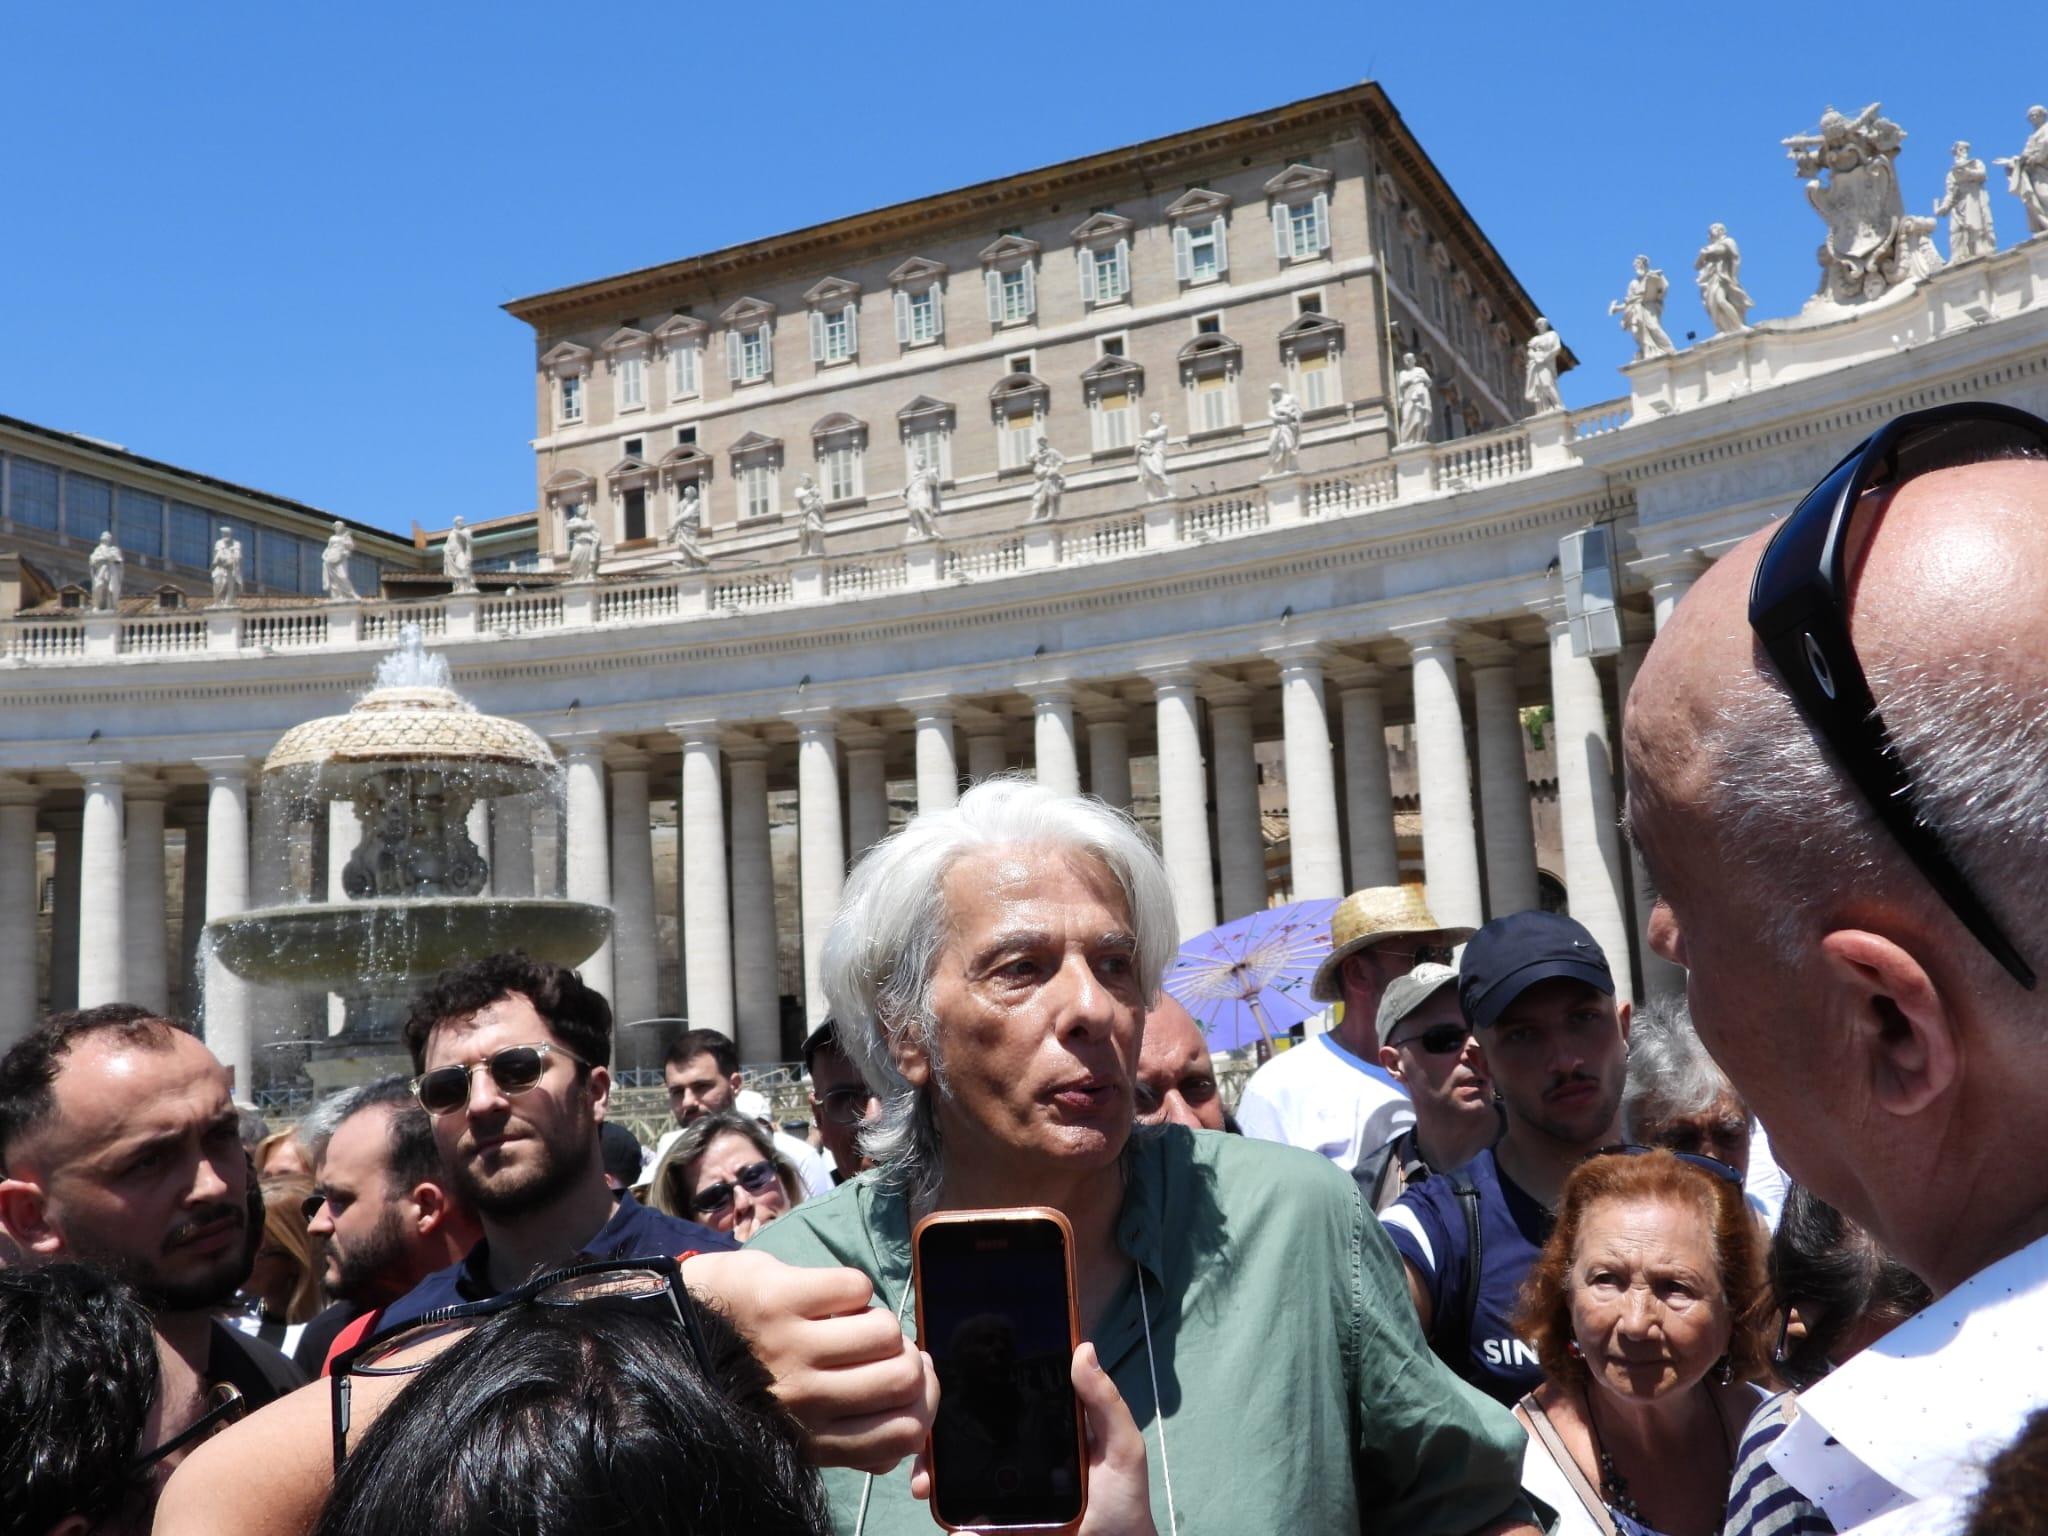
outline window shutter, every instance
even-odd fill
[[[1227,241],[1227,220],[1220,213],[1213,221],[1212,228],[1214,237],[1216,258],[1216,269],[1219,276],[1227,272],[1228,268]]]
[[[934,281],[928,291],[931,305],[934,337],[942,337],[944,333],[944,313],[945,293],[944,284],[939,281]]]
[[[1284,202],[1275,202],[1270,210],[1276,257],[1284,263],[1288,259],[1289,251],[1288,207]]]
[[[683,367],[684,393],[694,395],[700,391],[699,372],[700,353],[695,341],[685,341],[679,355]]]
[[[762,358],[762,370],[764,378],[772,376],[774,359],[773,348],[773,331],[772,322],[764,320],[758,328],[761,340]]]
[[[1032,263],[1028,259],[1022,267],[1025,306],[1027,315],[1035,317],[1036,308],[1035,277]]]
[[[1082,247],[1076,251],[1080,282],[1082,302],[1085,308],[1094,303],[1096,296],[1096,271],[1095,254],[1092,248]]]
[[[1192,265],[1190,235],[1186,226],[1176,225],[1172,230],[1176,279],[1182,282],[1190,281],[1192,277]]]
[[[910,296],[899,288],[893,296],[896,340],[901,344],[907,344],[910,339]]]
[[[1328,250],[1330,245],[1328,214],[1328,192],[1318,192],[1313,199],[1316,246],[1317,250]]]
[[[822,312],[812,310],[809,315],[811,360],[815,363],[823,361],[825,357],[825,321]]]
[[[740,333],[734,329],[726,332],[728,372],[729,381],[738,382],[742,376],[742,353]]]
[[[990,268],[985,273],[988,318],[991,325],[1000,325],[1002,318],[1001,275],[995,270]]]
[[[1127,237],[1119,237],[1115,248],[1117,264],[1117,292],[1115,296],[1120,298],[1128,294],[1131,287],[1130,243]]]
[[[845,307],[849,355],[857,355],[859,351],[858,305],[850,301]]]

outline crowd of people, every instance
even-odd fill
[[[2028,953],[2048,896],[2048,661],[2037,595],[2048,576],[2048,423],[1958,406],[1889,423],[1780,524],[1726,554],[1676,611],[1639,674],[1625,713],[1629,830],[1658,889],[1650,942],[1689,973],[1687,998],[1634,1009],[1594,935],[1562,912],[1502,913],[1476,929],[1440,922],[1416,887],[1367,888],[1340,904],[1313,988],[1332,1025],[1271,1056],[1229,1105],[1199,1023],[1160,984],[1180,937],[1160,855],[1123,813],[1011,777],[987,780],[876,845],[852,868],[820,965],[831,1020],[802,1043],[816,1145],[769,1120],[725,1036],[685,1032],[663,1067],[676,1127],[651,1149],[610,1119],[610,1006],[572,971],[516,954],[478,955],[420,993],[402,1032],[413,1070],[337,1094],[279,1135],[234,1104],[227,1072],[187,1027],[125,1004],[52,1015],[0,1062],[0,1532],[919,1532],[932,1528],[929,1435],[948,1381],[913,1337],[912,1228],[931,1212],[1045,1205],[1068,1223],[1081,1336],[1069,1372],[1087,1447],[1086,1536],[1266,1531],[1482,1536],[1768,1536],[2048,1532],[2048,1170],[2031,1136],[2048,1108],[2048,1046]]]

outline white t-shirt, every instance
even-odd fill
[[[1412,1104],[1404,1088],[1378,1064],[1365,1062],[1325,1033],[1278,1054],[1253,1074],[1243,1089],[1234,1114],[1245,1135],[1315,1151],[1350,1170],[1364,1152],[1374,1151],[1415,1123]]]

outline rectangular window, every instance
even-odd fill
[[[739,333],[738,354],[738,377],[740,382],[758,382],[768,377],[770,362],[769,335],[767,328],[763,325]]]
[[[1297,315],[1323,314],[1323,301],[1321,292],[1312,292],[1296,296]]]
[[[299,569],[298,592],[317,596],[321,591],[321,574],[323,562],[324,546],[322,542],[309,539],[298,540]]]
[[[935,285],[908,296],[908,341],[912,344],[920,344],[936,340],[940,332],[939,288]]]
[[[117,541],[126,554],[160,559],[164,552],[163,501],[158,497],[123,486],[118,492],[115,530]]]
[[[1196,379],[1192,430],[1203,432],[1222,430],[1236,424],[1234,381],[1226,373]]]
[[[1271,211],[1276,254],[1282,261],[1301,260],[1317,256],[1329,247],[1328,198],[1326,193],[1318,192],[1312,198],[1300,203],[1273,203]]]
[[[1028,320],[1032,313],[1030,272],[1026,266],[1001,273],[1002,318],[1005,323],[1014,323]]]
[[[300,569],[298,541],[293,535],[265,528],[259,531],[256,553],[257,580],[264,586],[282,592],[296,592],[300,590]],[[249,553],[245,545],[244,554],[246,560]]]
[[[1433,317],[1440,326],[1446,319],[1446,297],[1444,280],[1440,272],[1431,274],[1431,307]]]
[[[852,307],[848,306],[824,314],[823,361],[836,362],[848,360],[854,355]]]
[[[645,408],[645,375],[644,360],[638,356],[619,359],[619,410],[635,410]]]
[[[942,481],[950,481],[952,477],[949,434],[941,427],[933,426],[911,432],[906,439],[905,470],[921,462],[936,464]]]
[[[560,412],[562,422],[566,424],[580,423],[583,419],[583,381],[580,375],[564,375],[560,380]]]
[[[1127,239],[1119,239],[1112,247],[1084,248],[1077,252],[1080,267],[1084,302],[1094,306],[1118,301],[1129,292],[1129,247]]]
[[[644,458],[645,446],[645,438],[637,437],[624,439],[623,451],[624,457],[635,458]]]
[[[350,557],[348,568],[352,584],[360,595],[366,598],[375,598],[381,595],[381,566],[373,556],[357,554]]]
[[[853,499],[860,495],[858,471],[858,450],[849,443],[825,449],[819,461],[824,493],[828,501],[837,502]]]
[[[1097,397],[1093,417],[1093,447],[1095,452],[1106,452],[1130,447],[1132,442],[1133,410],[1132,398],[1128,391],[1104,391]]]
[[[180,502],[173,502],[170,511],[170,536],[169,559],[177,565],[204,570],[210,566],[212,542],[214,537],[212,515],[204,508]],[[318,591],[317,584],[311,590]]]
[[[1221,334],[1221,317],[1217,313],[1197,317],[1195,324],[1196,335],[1212,335]]]
[[[692,342],[679,342],[674,344],[670,356],[670,397],[672,401],[696,396],[700,392],[699,375],[699,348]]]
[[[11,520],[19,526],[55,531],[59,522],[59,471],[53,466],[14,456],[9,463],[10,502],[7,510]]]
[[[676,442],[678,446],[688,446],[695,445],[698,440],[698,428],[694,425],[678,427],[676,434]]]
[[[1122,357],[1126,355],[1127,338],[1123,335],[1101,337],[1098,355],[1106,357]]]
[[[624,491],[622,497],[621,520],[621,539],[625,541],[641,540],[647,538],[646,492],[644,488],[635,486]]]
[[[1300,358],[1297,365],[1297,376],[1302,405],[1305,410],[1315,410],[1334,403],[1334,372],[1330,366],[1330,354],[1324,352]]]
[[[1037,429],[1037,418],[1034,412],[1024,410],[1004,416],[999,425],[999,467],[1003,469],[1019,469],[1029,464],[1035,449],[1034,439]]]
[[[1191,281],[1200,282],[1213,280],[1219,273],[1218,248],[1219,223],[1193,227],[1188,233],[1189,275]]]
[[[766,517],[775,513],[771,467],[764,464],[746,465],[740,472],[742,499],[742,517],[749,519]]]
[[[63,531],[73,537],[96,541],[99,534],[112,529],[112,485],[107,481],[68,472],[65,476]]]

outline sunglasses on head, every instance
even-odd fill
[[[1671,1156],[1733,1184],[1738,1190],[1744,1187],[1744,1174],[1733,1165],[1703,1154],[1679,1151],[1669,1148],[1630,1143],[1622,1143],[1601,1147],[1593,1156],[1638,1156],[1658,1152],[1668,1152]]]
[[[771,1160],[759,1160],[736,1169],[734,1181],[722,1180],[706,1186],[691,1197],[691,1205],[694,1212],[700,1215],[716,1214],[732,1206],[735,1195],[735,1185],[754,1195],[763,1194],[779,1184],[779,1174]]]
[[[422,1106],[432,1114],[443,1115],[464,1107],[468,1103],[472,1073],[484,1069],[501,1092],[514,1095],[533,1089],[544,1073],[548,1054],[557,1053],[579,1065],[589,1065],[571,1052],[551,1042],[511,1046],[497,1051],[476,1064],[443,1066],[414,1078],[410,1088]]]
[[[1959,920],[2017,982],[2032,990],[2036,975],[1960,871],[1938,828],[1931,823],[1875,703],[1849,632],[1849,533],[1866,491],[1898,485],[1930,471],[2012,455],[2048,453],[2048,422],[2020,410],[1989,403],[1961,403],[1901,415],[1887,423],[1850,453],[1804,498],[1774,534],[1755,570],[1749,602],[1750,625],[1794,702],[1885,827]]]
[[[132,1459],[128,1466],[129,1475],[134,1475],[188,1446],[208,1439],[246,1416],[249,1407],[241,1392],[232,1383],[218,1383],[207,1395],[208,1410],[184,1430],[164,1443]]]
[[[1418,1046],[1423,1052],[1433,1055],[1447,1055],[1462,1051],[1470,1038],[1471,1032],[1468,1026],[1462,1023],[1445,1022],[1433,1025],[1426,1029],[1397,1041],[1390,1041],[1388,1045],[1398,1048],[1404,1046]]]

